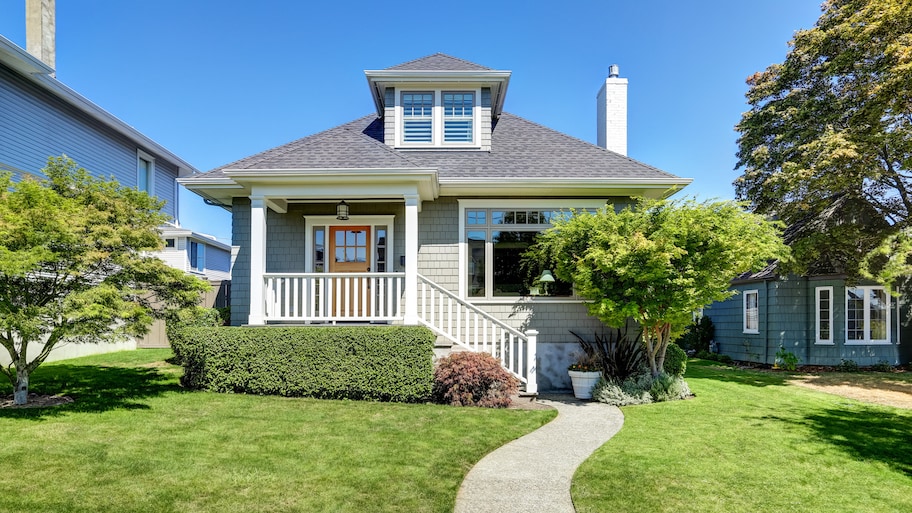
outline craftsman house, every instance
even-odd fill
[[[628,204],[632,197],[666,197],[691,182],[626,157],[627,79],[619,78],[615,65],[598,94],[598,147],[503,111],[512,72],[492,69],[439,53],[384,69],[364,71],[376,111],[356,120],[179,181],[195,193],[232,211],[236,257],[232,271],[232,325],[263,325],[353,322],[421,324],[432,328],[445,343],[493,353],[525,383],[527,391],[570,388],[565,368],[577,346],[567,329],[584,332],[601,329],[569,285],[554,281],[546,269],[524,269],[519,263],[522,252],[553,219],[572,210]]]

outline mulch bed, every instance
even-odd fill
[[[26,405],[18,405],[14,404],[12,395],[7,396],[0,399],[0,408],[13,408],[17,409],[24,408],[35,408],[52,407],[72,403],[73,399],[69,396],[43,395],[30,393]]]

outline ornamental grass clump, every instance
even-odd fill
[[[433,397],[436,402],[456,406],[475,406],[495,408],[505,408],[511,403],[511,395],[518,393],[519,381],[503,367],[497,359],[487,353],[457,352],[439,360],[434,371]]]

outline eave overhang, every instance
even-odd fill
[[[394,87],[406,85],[435,84],[470,84],[474,87],[491,87],[492,116],[496,119],[503,110],[503,105],[512,72],[505,70],[455,70],[451,71],[419,70],[364,70],[374,102],[378,116],[384,117],[384,91],[386,87]]]
[[[690,183],[693,179],[685,178],[637,179],[627,178],[577,179],[569,178],[512,178],[470,179],[441,179],[440,184],[440,196],[477,197],[638,197],[656,199],[666,198],[674,194]]]
[[[263,197],[274,211],[283,212],[289,203],[321,201],[360,200],[395,201],[401,200],[407,195],[417,195],[420,201],[432,201],[440,195],[437,171],[433,169],[292,169],[224,170],[225,178],[204,178],[190,177],[177,180],[185,187],[208,201],[229,208],[236,197]]]

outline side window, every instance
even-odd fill
[[[816,343],[821,344],[833,344],[833,287],[829,286],[827,287],[816,287],[815,291],[816,305],[815,312],[816,326]]]
[[[759,333],[759,295],[757,290],[749,290],[743,292],[743,333]]]
[[[154,195],[154,179],[155,173],[154,158],[150,155],[140,150],[137,150],[137,189],[145,192],[150,195]]]

